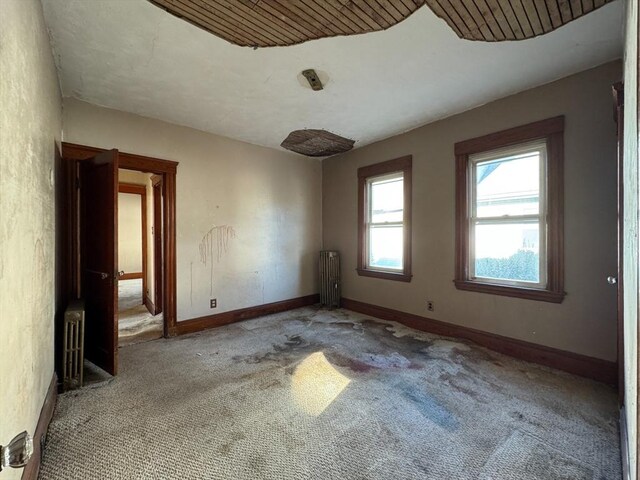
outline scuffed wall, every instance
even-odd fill
[[[616,272],[616,137],[612,109],[611,84],[621,79],[621,62],[613,62],[552,83],[505,98],[475,109],[324,161],[323,166],[323,235],[325,248],[339,250],[342,254],[343,295],[348,298],[510,337],[612,361],[616,360],[616,289],[607,285],[606,277]],[[565,299],[561,305],[457,290],[453,284],[455,253],[455,168],[454,143],[558,115],[566,115],[565,142]],[[357,228],[357,167],[413,154],[413,240],[412,281],[408,283],[358,276],[356,272]],[[427,300],[434,301],[435,311],[427,312]]]
[[[624,78],[624,139],[623,150],[624,186],[624,202],[623,273],[624,297],[624,351],[625,375],[625,413],[629,450],[630,480],[636,480],[638,471],[638,317],[640,276],[638,235],[639,229],[639,181],[640,170],[638,166],[639,156],[638,85],[638,1],[628,1],[626,7]]]
[[[321,246],[321,162],[285,152],[252,145],[196,130],[122,112],[95,106],[71,98],[65,99],[64,124],[66,141],[178,161],[177,186],[177,294],[178,321],[317,293],[317,256]],[[211,298],[217,299],[218,308],[210,309]]]
[[[54,189],[56,150],[61,134],[61,101],[59,87],[40,2],[36,0],[2,0],[0,7],[0,304],[0,444],[5,444],[17,433],[27,429],[33,435],[54,369],[54,311],[56,302],[54,289],[55,251],[55,200]],[[22,470],[9,469],[1,474],[3,480],[19,479]]]

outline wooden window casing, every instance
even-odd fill
[[[406,282],[410,282],[412,277],[411,270],[411,214],[412,192],[412,156],[407,156],[359,168],[358,173],[358,248],[357,273],[361,276],[365,276]],[[368,188],[367,179],[387,175],[402,172],[403,182],[403,267],[401,271],[392,271],[385,269],[377,269],[368,266],[368,229],[369,207]]]
[[[456,168],[456,237],[455,284],[458,289],[555,303],[561,303],[564,298],[564,250],[563,213],[564,199],[563,176],[564,138],[564,116],[559,116],[461,142],[455,144]],[[499,281],[493,283],[484,279],[480,281],[473,279],[470,274],[471,244],[471,227],[470,223],[472,211],[470,181],[470,156],[527,143],[537,140],[544,140],[546,144],[546,179],[545,198],[546,208],[541,214],[541,220],[546,219],[546,240],[540,248],[546,247],[546,283],[541,286],[508,285]]]

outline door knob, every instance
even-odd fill
[[[614,276],[610,276],[606,278],[608,279],[607,280],[608,284],[613,285],[615,285],[617,282],[617,278]]]
[[[33,453],[33,438],[25,431],[24,431],[12,439],[8,445],[4,446],[0,445],[0,472],[6,467],[19,468],[25,467]]]
[[[86,271],[91,273],[93,274],[100,275],[101,279],[103,280],[108,278],[109,276],[109,274],[104,272],[92,270],[93,269],[85,269]]]

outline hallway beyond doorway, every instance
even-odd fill
[[[142,279],[132,279],[128,280],[120,280],[118,284],[119,320],[118,327],[119,347],[130,345],[160,338],[163,336],[163,314],[159,314],[154,316],[149,312],[143,303]]]

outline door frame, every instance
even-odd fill
[[[119,168],[146,172],[161,175],[163,179],[163,254],[164,260],[162,274],[164,282],[163,295],[163,309],[164,337],[171,337],[177,335],[177,307],[176,220],[176,177],[178,162],[127,153],[119,151]],[[80,285],[79,266],[79,248],[78,199],[77,182],[78,162],[91,158],[106,149],[77,144],[62,142],[63,171],[65,172],[65,181],[64,190],[65,194],[64,243],[65,247],[64,258],[64,277],[65,299],[70,300],[78,297]]]
[[[623,244],[624,234],[623,230],[624,210],[624,184],[623,167],[624,137],[624,89],[622,81],[612,85],[613,103],[613,115],[616,126],[617,144],[617,262],[617,352],[618,374],[618,398],[619,406],[624,405],[625,384],[624,361],[624,309]]]
[[[122,182],[118,182],[118,193],[138,195],[141,197],[141,241],[142,285],[143,294],[141,303],[144,303],[147,281],[147,263],[148,259],[147,252],[147,205],[146,186],[132,183]],[[135,279],[140,278],[139,272],[127,272],[118,276],[119,280]],[[118,270],[120,273],[120,265],[118,265]]]
[[[157,234],[159,224],[161,233],[163,230],[162,213],[163,197],[162,199],[163,179],[162,175],[152,175],[151,180],[153,195],[152,215],[153,217],[153,252],[154,276],[153,280],[154,284],[154,303],[155,315],[163,312],[163,277],[162,272],[163,256],[162,252],[163,236]]]

